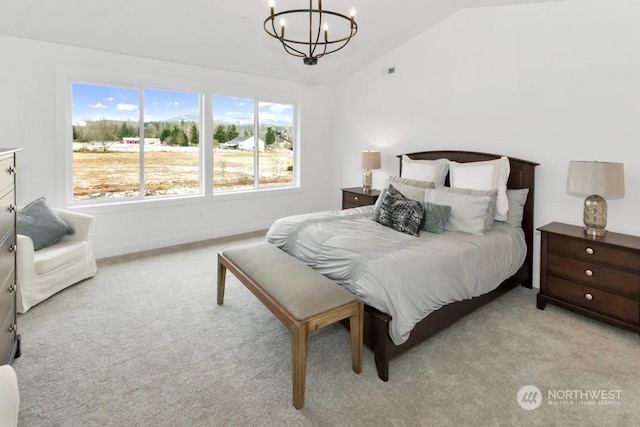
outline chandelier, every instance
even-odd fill
[[[285,51],[291,55],[303,58],[304,65],[317,65],[318,59],[328,54],[333,53],[345,47],[358,31],[358,26],[354,19],[356,10],[352,7],[349,16],[333,11],[322,10],[322,0],[317,0],[317,8],[313,7],[313,0],[309,0],[309,8],[286,10],[276,13],[274,0],[269,0],[270,14],[264,22],[264,29],[270,36],[279,40]],[[303,33],[306,33],[306,24],[308,21],[308,38],[304,35],[299,37],[286,35],[285,28],[288,18],[297,25],[303,24]],[[327,19],[331,19],[332,25],[342,26],[346,24],[346,28],[339,36],[334,36],[334,28],[330,33]],[[280,16],[279,29],[277,29],[275,20]]]

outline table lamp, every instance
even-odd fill
[[[363,175],[363,192],[370,192],[372,187],[372,173],[371,169],[380,169],[381,165],[381,153],[378,151],[363,151],[361,154],[361,166],[364,170]]]
[[[594,237],[606,235],[607,215],[607,203],[604,197],[613,198],[622,198],[624,194],[624,167],[623,163],[588,161],[570,161],[567,182],[567,192],[579,195],[587,195],[584,203],[583,218],[585,226],[585,234]]]

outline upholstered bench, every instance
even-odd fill
[[[302,408],[304,404],[306,369],[307,339],[308,333],[347,318],[350,322],[352,368],[354,372],[360,373],[362,368],[363,334],[363,303],[352,294],[324,276],[270,243],[257,243],[225,250],[218,254],[217,301],[218,305],[223,305],[226,274],[227,269],[257,297],[292,333],[292,358],[293,404],[296,409]]]

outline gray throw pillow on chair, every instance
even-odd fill
[[[54,211],[47,205],[45,197],[41,197],[26,205],[17,215],[17,233],[29,237],[33,241],[34,251],[51,245],[60,240],[65,234],[74,234],[75,230],[70,226]]]

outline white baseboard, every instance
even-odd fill
[[[213,239],[249,233],[268,229],[272,222],[257,222],[259,223],[247,224],[195,233],[141,241],[139,240],[130,242],[120,245],[105,247],[94,247],[94,256],[98,259],[139,252],[149,250]]]

